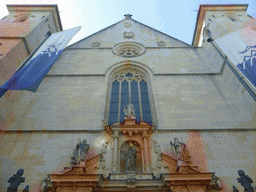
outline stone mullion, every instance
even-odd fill
[[[117,158],[118,154],[118,145],[119,145],[118,141],[119,133],[118,131],[114,131],[114,136],[113,134],[114,140],[114,144],[113,149],[114,147],[113,153],[114,151],[113,156],[113,166],[112,168],[113,172],[118,172],[118,162],[117,164],[118,160]]]
[[[146,172],[149,172],[150,171],[149,158],[148,143],[147,139],[148,135],[146,132],[143,132],[142,137],[143,137],[144,149],[145,157],[144,155],[145,160],[144,158],[145,162],[145,166]]]
[[[118,111],[118,123],[120,120],[120,115],[121,101],[121,81],[119,81],[119,98]]]
[[[128,88],[129,96],[129,101],[131,104],[131,81],[130,80],[126,80],[128,81],[129,89]]]
[[[139,92],[138,96],[139,94],[139,98],[140,112],[140,116],[141,120],[143,120],[142,107],[141,98],[140,85],[140,81],[139,80],[137,81],[138,85],[138,94]]]

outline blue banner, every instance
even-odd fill
[[[248,27],[247,27],[217,39],[216,41],[215,41],[220,48],[223,52],[236,67],[242,72],[241,77],[245,77],[255,88],[256,86],[256,31]]]

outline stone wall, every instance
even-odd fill
[[[148,48],[144,54],[140,56],[136,57],[128,58],[118,56],[114,54],[110,48],[90,49],[66,49],[56,62],[47,75],[83,74],[87,74],[94,75],[99,74],[104,75],[110,67],[117,63],[123,62],[129,64],[127,61],[140,63],[138,64],[146,66],[152,70],[154,74],[179,74],[190,73],[194,74],[209,73],[219,73],[222,65],[224,61],[214,51],[211,47],[205,51],[205,50],[201,48],[160,48],[162,49],[154,48]],[[208,54],[204,55],[207,51]]]
[[[54,171],[61,170],[70,166],[70,159],[74,149],[79,139],[86,139],[91,146],[90,149],[95,155],[100,153],[101,146],[103,142],[110,139],[104,132],[98,133],[74,132],[70,131],[64,132],[35,133],[21,132],[17,133],[1,134],[0,154],[1,154],[0,160],[1,170],[0,181],[1,191],[5,190],[8,186],[7,180],[19,169],[22,168],[25,170],[24,175],[27,181],[19,186],[22,190],[28,183],[30,186],[30,190],[34,192],[38,191],[44,184],[41,186],[41,181]],[[182,142],[186,143],[188,151],[190,153],[193,164],[198,166],[201,170],[209,172],[215,172],[215,175],[221,179],[224,188],[231,189],[232,185],[236,185],[239,190],[242,190],[236,179],[238,176],[237,171],[242,168],[255,182],[255,159],[256,151],[254,146],[255,142],[255,132],[247,130],[229,131],[223,129],[218,131],[202,131],[198,132],[192,131],[159,131],[152,134],[150,141],[155,140],[159,145],[163,153],[171,154],[173,150],[169,143],[176,137]],[[107,148],[107,168],[110,168],[112,155],[111,142]],[[120,135],[120,146],[125,139],[133,139]],[[155,165],[151,164],[152,168]]]
[[[107,86],[104,77],[89,77],[84,76],[80,77],[47,77],[44,79],[36,93],[23,91],[23,96],[12,111],[13,118],[9,119],[6,116],[8,123],[6,130],[97,130],[102,129],[103,123],[106,98],[106,90]]]

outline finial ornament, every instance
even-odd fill
[[[123,16],[125,16],[125,19],[130,20],[132,16],[131,14],[127,14]]]

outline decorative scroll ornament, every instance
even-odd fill
[[[157,44],[158,47],[165,47],[166,46],[165,42],[161,41],[158,41]]]
[[[92,48],[96,48],[100,47],[101,43],[99,42],[93,42],[91,46]]]
[[[124,39],[127,39],[125,38],[129,39],[133,38],[132,39],[134,38],[134,33],[132,32],[124,32]]]

